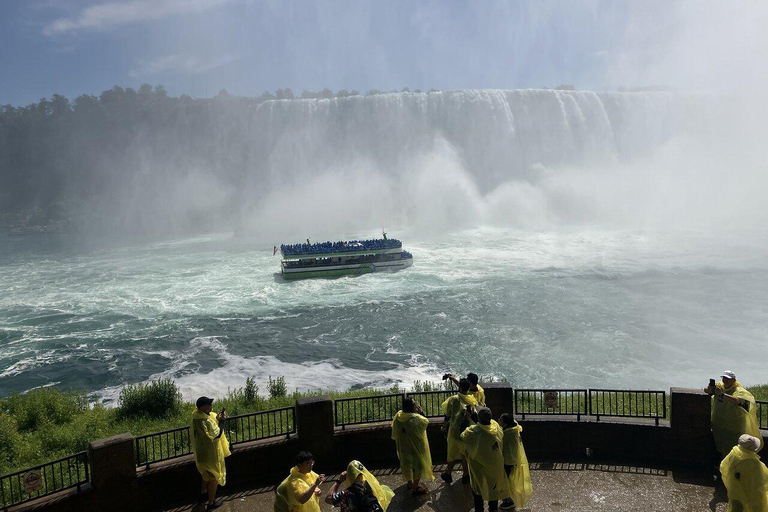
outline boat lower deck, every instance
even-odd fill
[[[385,271],[394,271],[409,267],[413,264],[413,258],[404,258],[391,261],[369,262],[365,263],[313,266],[297,268],[283,268],[282,274],[285,279],[297,279],[321,277],[337,277],[347,275],[355,275]]]

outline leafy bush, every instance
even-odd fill
[[[18,432],[16,422],[12,417],[0,414],[0,474],[4,474],[10,470],[16,462],[18,451],[21,441],[21,437]]]
[[[68,422],[75,416],[88,409],[88,402],[85,394],[72,391],[63,392],[53,388],[43,388],[30,391],[24,394],[14,394],[5,401],[4,408],[7,412],[16,418],[19,431],[30,431],[39,429],[44,424],[60,425]]]
[[[279,398],[287,396],[287,387],[284,376],[279,376],[273,380],[271,376],[269,376],[268,383],[268,391],[271,399]]]
[[[183,406],[182,395],[172,379],[161,379],[146,384],[142,383],[127,386],[122,389],[119,396],[118,405],[119,416],[123,418],[133,418],[141,416],[147,416],[151,418],[168,418],[178,413]]]

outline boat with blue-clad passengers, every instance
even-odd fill
[[[335,277],[385,271],[396,271],[413,265],[413,255],[402,249],[402,244],[399,240],[387,238],[386,232],[381,239],[310,243],[309,238],[306,243],[280,245],[280,251],[282,256],[281,267],[282,274],[285,279],[297,279],[321,277]]]

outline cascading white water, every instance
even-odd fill
[[[524,179],[533,165],[539,164],[547,167],[624,161],[635,157],[669,138],[675,118],[672,93],[662,92],[637,92],[631,93],[547,90],[465,90],[448,92],[397,93],[329,99],[289,100],[269,101],[259,106],[253,115],[254,155],[274,176],[283,179],[294,176],[298,170],[314,170],[343,165],[351,160],[365,159],[384,169],[396,169],[410,158],[430,150],[440,138],[454,148],[464,167],[484,192],[509,179]]]

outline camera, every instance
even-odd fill
[[[449,373],[447,373],[442,376],[442,380],[446,380],[450,378],[451,376],[451,374]]]
[[[715,379],[710,379],[709,382],[709,387],[715,387],[716,385]]]

